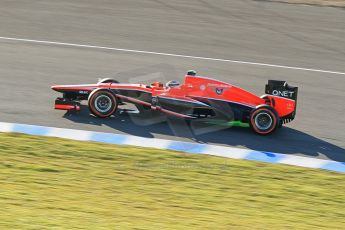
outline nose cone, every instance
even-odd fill
[[[52,86],[51,87],[52,90],[60,92],[62,90],[61,87],[62,86],[56,85]]]

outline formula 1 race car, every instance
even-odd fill
[[[260,97],[233,85],[225,82],[205,77],[197,76],[195,71],[189,71],[185,77],[181,85],[178,81],[170,81],[165,84],[159,82],[155,82],[150,85],[140,84],[132,84],[120,83],[116,80],[107,78],[101,80],[96,84],[68,85],[62,85],[52,86],[53,90],[63,93],[63,97],[57,98],[55,102],[55,109],[70,110],[80,110],[80,102],[87,99],[89,109],[92,114],[101,118],[105,118],[109,117],[117,111],[118,107],[128,103],[135,104],[140,112],[148,111],[157,111],[165,113],[170,116],[174,116],[190,120],[220,120],[229,122],[234,121],[249,124],[253,131],[261,135],[266,135],[271,133],[284,124],[295,119],[298,87],[290,86],[284,81],[269,80],[265,88],[265,95]]]

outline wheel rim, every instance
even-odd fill
[[[264,112],[265,113],[259,113],[255,118],[255,123],[256,127],[260,129],[261,130],[266,130],[270,128],[273,122],[272,118],[268,113]]]
[[[111,108],[113,104],[111,98],[109,96],[105,95],[101,95],[96,98],[94,103],[95,107],[99,112],[104,113],[108,112]]]

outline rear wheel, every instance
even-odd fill
[[[280,124],[279,117],[274,109],[269,106],[264,105],[253,110],[250,116],[250,125],[253,131],[258,134],[261,135],[266,135],[270,134],[276,130],[276,129],[279,125]]]
[[[96,116],[102,118],[110,117],[117,109],[118,105],[118,102],[116,98],[110,91],[106,90],[100,90],[93,92],[90,96],[88,102],[89,108],[91,113]]]

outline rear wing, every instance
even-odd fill
[[[282,117],[281,118],[282,123],[287,123],[291,121],[295,118],[297,105],[298,87],[290,86],[288,85],[286,81],[270,80],[269,80],[265,87],[265,92],[266,94],[289,99],[295,101],[295,104],[294,111],[291,113]]]
[[[288,85],[286,81],[270,80],[268,80],[268,84],[266,84],[265,89],[265,93],[271,95],[282,97],[286,98],[291,99],[297,102],[298,87],[296,87]]]

